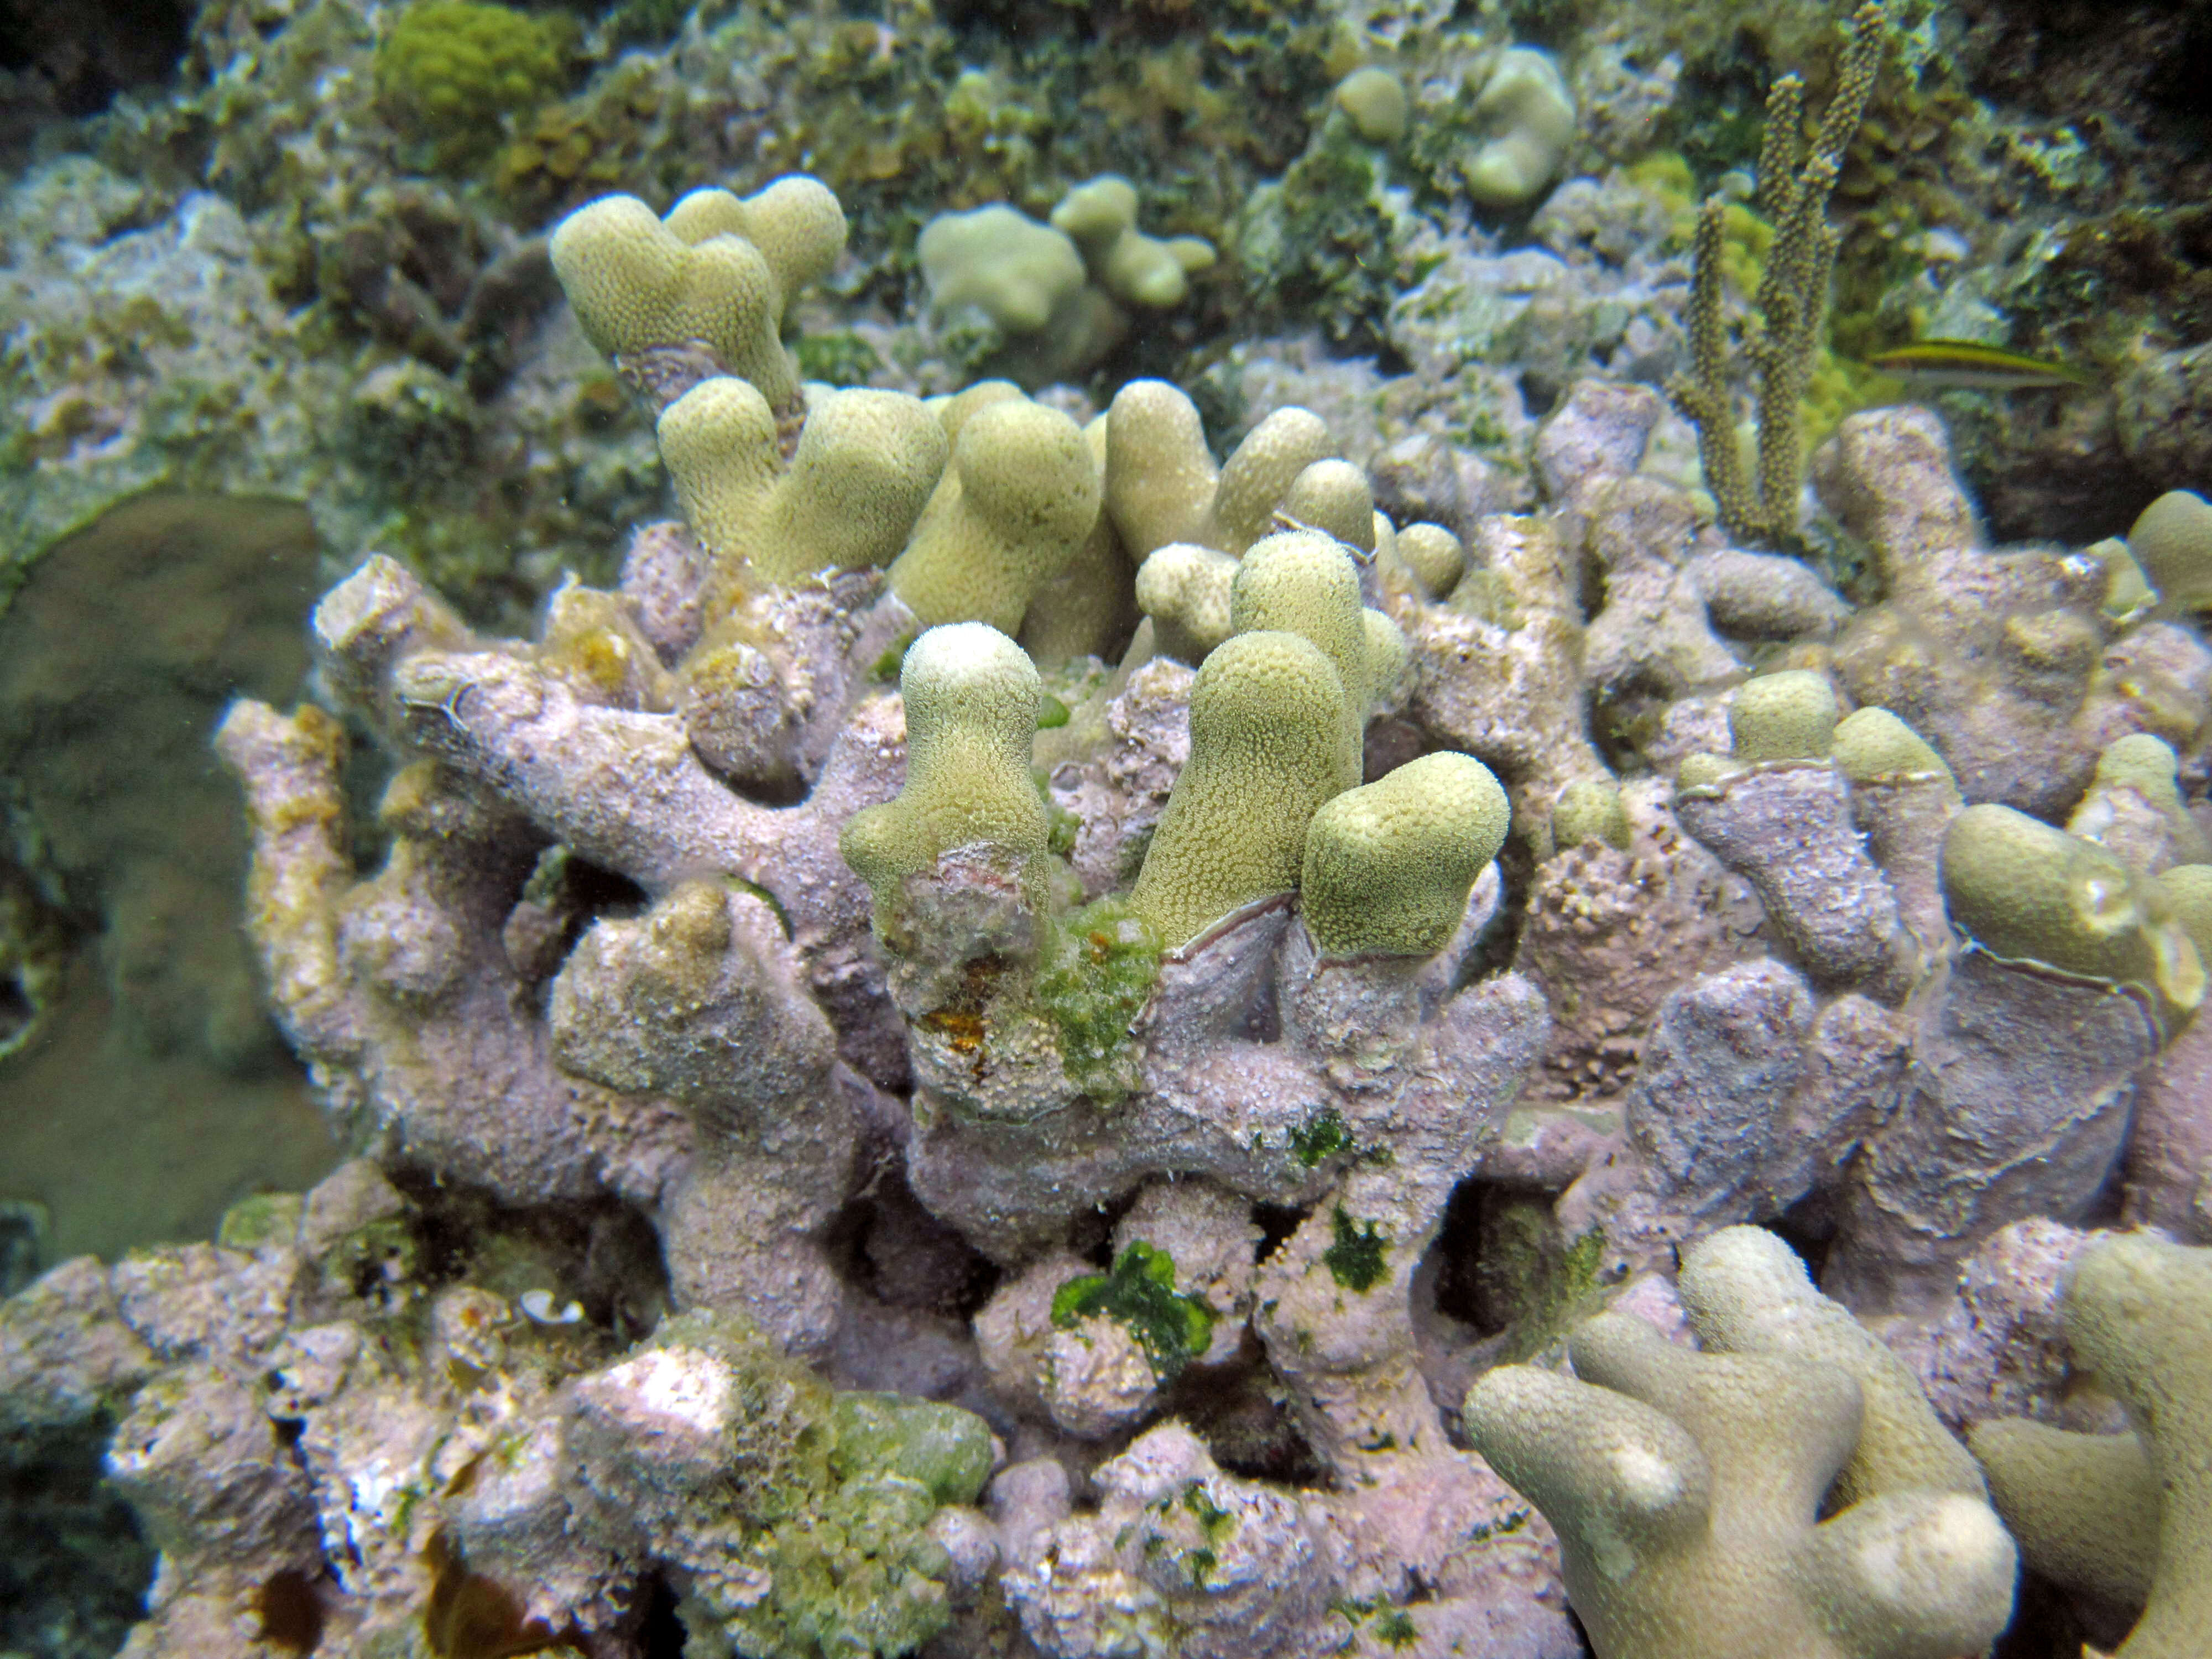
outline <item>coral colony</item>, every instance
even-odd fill
[[[845,210],[818,179],[589,202],[551,232],[550,260],[584,335],[650,411],[681,518],[636,526],[611,586],[562,585],[529,639],[472,627],[403,560],[371,555],[313,610],[314,701],[234,702],[215,739],[252,826],[247,925],[280,1024],[354,1156],[309,1192],[238,1206],[214,1243],[64,1262],[0,1308],[0,1428],[23,1438],[112,1425],[105,1467],[161,1560],[128,1656],[441,1655],[725,1653],[768,1659],[1299,1659],[1393,1654],[1535,1659],[1948,1659],[1990,1647],[2032,1569],[2049,1618],[2131,1659],[2185,1659],[2212,1621],[2212,842],[2200,797],[2212,703],[2212,507],[2178,490],[2099,547],[1991,546],[1929,410],[1876,408],[1803,441],[1837,241],[1826,207],[1889,36],[1866,8],[1809,143],[1799,83],[1776,87],[1759,192],[1775,228],[1740,343],[1723,308],[1730,207],[1697,219],[1680,410],[1695,426],[1708,495],[1651,460],[1667,399],[1646,386],[1577,377],[1533,433],[1536,501],[1391,514],[1322,412],[1275,408],[1218,460],[1184,389],[1136,378],[1087,420],[1041,390],[1183,299],[1217,251],[1145,231],[1134,188],[1101,176],[1038,222],[1003,205],[948,213],[920,235],[930,306],[989,335],[988,377],[942,398],[809,381],[784,340],[847,243]],[[1578,118],[1553,60],[1516,48],[1474,91],[1493,132],[1464,162],[1477,200],[1529,204],[1556,180]],[[1370,67],[1336,88],[1333,119],[1385,146],[1408,131],[1406,86]],[[361,836],[348,754],[373,743],[393,762]],[[1858,562],[1795,558],[1812,504]],[[1746,364],[1758,384],[1755,461],[1736,429]],[[544,46],[487,39],[527,79]]]

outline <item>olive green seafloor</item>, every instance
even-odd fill
[[[291,503],[156,493],[130,501],[58,547],[33,569],[0,623],[0,773],[23,888],[15,915],[41,922],[40,947],[10,976],[13,1050],[0,1060],[0,1198],[43,1206],[45,1262],[91,1251],[111,1257],[144,1242],[209,1237],[227,1206],[258,1189],[295,1189],[328,1168],[336,1153],[327,1127],[262,1008],[262,990],[240,930],[246,843],[233,787],[216,769],[206,735],[229,696],[256,689],[289,698],[301,684],[317,546],[306,512]]]

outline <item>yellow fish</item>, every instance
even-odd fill
[[[2085,386],[2094,383],[2095,377],[2072,366],[2029,356],[1983,343],[1948,339],[1929,339],[1873,355],[1866,360],[1869,367],[1910,385],[2002,391],[2058,386]]]

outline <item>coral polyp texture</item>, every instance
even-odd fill
[[[908,649],[901,668],[900,690],[908,721],[906,780],[896,799],[854,816],[840,836],[846,862],[873,887],[888,893],[901,878],[932,870],[945,854],[959,848],[989,847],[1024,860],[1045,852],[1048,830],[1043,801],[1030,778],[1029,755],[1042,694],[1037,671],[1012,639],[977,621],[931,629]]]
[[[634,196],[603,197],[562,221],[550,240],[550,258],[587,337],[631,376],[659,389],[659,401],[669,403],[704,370],[741,376],[779,413],[788,411],[799,395],[796,374],[777,337],[787,307],[799,289],[824,276],[845,243],[846,222],[835,195],[815,179],[793,175],[743,199],[720,189],[694,190],[662,216]]]
[[[2057,1583],[2121,1613],[2132,1627],[2115,1651],[2129,1659],[2173,1659],[2200,1649],[2212,1605],[2212,1462],[2206,1454],[2212,1427],[2212,1250],[2180,1246],[2151,1233],[2102,1237],[2078,1254],[2063,1291],[2063,1332],[2075,1364],[2124,1406],[2130,1426],[2118,1434],[2075,1433],[2030,1419],[1998,1418],[1977,1425],[1972,1447],[1988,1468],[1996,1504],[2019,1538],[2028,1563]]]
[[[1709,1351],[1686,1352],[1632,1315],[1604,1313],[1576,1329],[1570,1346],[1576,1379],[1533,1367],[1501,1367],[1477,1382],[1466,1404],[1474,1443],[1559,1528],[1568,1590],[1599,1659],[1743,1659],[1778,1653],[1869,1659],[1975,1652],[1999,1634],[2012,1612],[2015,1547],[1984,1500],[1971,1462],[1942,1430],[1908,1373],[1842,1310],[1789,1279],[1714,1259],[1757,1249],[1766,1234],[1724,1229],[1685,1255],[1683,1286],[1691,1322]],[[1856,1464],[1859,1476],[1846,1493],[1830,1495],[1838,1476]],[[1925,1445],[1917,1457],[1886,1443],[1905,1435]]]
[[[915,251],[929,292],[931,320],[950,352],[981,373],[1004,374],[1032,387],[1079,375],[1105,356],[1131,328],[1131,314],[1164,311],[1185,301],[1192,277],[1212,268],[1217,258],[1212,244],[1199,236],[1155,237],[1138,229],[1139,192],[1127,179],[1107,173],[1070,190],[1043,224],[1003,203],[938,215],[921,228]]]
[[[2031,1569],[2159,1630],[2203,1624],[2197,1279],[2212,1233],[2212,1026],[2202,1016],[2212,940],[2211,665],[2191,588],[2197,503],[2154,507],[2125,553],[1991,544],[1929,410],[1852,414],[1809,459],[1824,563],[1740,545],[1746,522],[1684,477],[1692,436],[1649,386],[1562,374],[1510,478],[1391,392],[1261,401],[1209,432],[1226,380],[1050,388],[1035,356],[946,396],[801,379],[817,316],[854,306],[842,207],[820,181],[786,176],[757,192],[596,199],[559,223],[550,257],[610,396],[637,395],[681,517],[635,526],[613,580],[554,586],[526,639],[470,619],[402,557],[367,556],[313,609],[307,702],[234,701],[215,738],[252,828],[246,921],[274,1011],[350,1160],[312,1192],[240,1205],[216,1243],[59,1266],[0,1310],[0,1426],[16,1437],[109,1436],[109,1474],[163,1562],[130,1653],[668,1651],[853,1659],[1313,1659],[1352,1653],[1630,1659],[1948,1659],[1987,1648],[2014,1613],[2013,1516]],[[1199,252],[1139,228],[1153,194],[1109,176],[1078,189],[1048,228],[999,205],[933,222],[920,252],[939,309],[989,313],[995,344],[1070,345],[1082,317],[1206,301]],[[1528,206],[1581,140],[1559,66],[1527,52],[1467,59],[1471,198]],[[1345,81],[1325,138],[1383,165],[1444,114],[1434,85],[1376,70]],[[2112,1492],[2151,1492],[2126,1532],[2076,1520],[2062,1480],[2076,1462]],[[2133,1415],[2138,1437],[2051,1449],[2034,1436],[2119,1426],[2067,1355]],[[1795,544],[1800,466],[1790,481],[1749,527]],[[1820,149],[1792,171],[1801,220],[1832,183]],[[1538,216],[1594,212],[1574,180]]]

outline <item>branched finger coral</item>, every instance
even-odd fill
[[[1342,681],[1322,651],[1296,633],[1263,631],[1238,635],[1209,653],[1191,690],[1192,753],[1153,836],[1131,898],[1135,909],[1177,947],[1246,903],[1296,889],[1308,822],[1320,805],[1345,786],[1342,745],[1346,697]]]
[[[900,680],[908,724],[907,775],[896,799],[855,815],[840,834],[842,855],[881,895],[900,878],[932,869],[941,854],[956,848],[983,844],[1023,860],[1042,854],[1048,832],[1044,806],[1029,776],[1029,753],[1042,693],[1036,670],[1012,641],[981,623],[969,623],[929,629],[906,653]]]
[[[901,551],[945,470],[951,448],[942,425],[918,400],[892,393],[854,389],[830,392],[811,407],[787,470],[780,463],[776,419],[767,400],[751,382],[716,375],[697,384],[663,410],[658,424],[659,448],[674,482],[679,506],[702,546],[716,561],[724,592],[740,596],[750,580],[793,585],[822,568],[863,569],[887,563]]]
[[[799,381],[777,335],[786,309],[799,289],[824,276],[843,246],[846,223],[836,197],[817,180],[793,174],[742,200],[720,190],[697,190],[678,201],[664,219],[633,196],[604,197],[562,219],[550,240],[552,262],[587,337],[663,408],[708,374],[734,374],[751,383],[781,422],[793,416],[799,398]]]
[[[1468,756],[1441,753],[1411,761],[1376,782],[1339,794],[1316,811],[1307,830],[1299,888],[1303,915],[1319,947],[1328,955],[1395,954],[1426,957],[1444,948],[1457,928],[1473,881],[1504,845],[1510,808],[1504,792],[1488,769]]]
[[[829,313],[848,331],[800,360],[935,387],[957,325],[902,321],[877,248],[799,307],[842,247],[842,209],[796,178],[756,195],[596,204],[553,236],[578,322],[650,398],[681,519],[636,528],[613,586],[562,580],[526,638],[467,624],[397,556],[369,556],[316,607],[308,703],[235,702],[216,739],[253,826],[247,923],[280,1020],[355,1160],[313,1192],[241,1205],[213,1243],[66,1265],[0,1310],[0,1445],[115,1421],[114,1479],[167,1560],[132,1651],[211,1650],[240,1632],[357,1652],[662,1646],[859,1659],[921,1653],[1272,1659],[1401,1650],[1537,1659],[1951,1659],[1986,1644],[2010,1606],[2011,1549],[1951,1428],[1997,1411],[2109,1428],[2118,1408],[2066,1379],[2057,1285],[2078,1259],[2076,1369],[2128,1397],[2145,1437],[2092,1445],[2107,1497],[2187,1529],[2191,1316],[2171,1246],[2108,1278],[2121,1249],[2075,1230],[2109,1209],[2206,1238],[2209,649],[2115,550],[1990,547],[1935,415],[1897,408],[1848,418],[1814,459],[1837,572],[1738,546],[1685,483],[1658,393],[1522,367],[1553,411],[1472,433],[1502,374],[1354,367],[1231,351],[1197,389],[1212,418],[1299,387],[1218,462],[1194,398],[1163,381],[1039,393],[988,380],[940,398],[799,382],[783,331]],[[1513,252],[1482,258],[1532,338],[1619,267],[1640,290],[1613,372],[1648,378],[1672,348],[1671,228],[1633,171],[1563,185]],[[1801,155],[1781,93],[1768,204],[1802,246],[1771,261],[1762,343],[1804,345],[1829,235],[1819,200],[1880,40],[1863,11],[1830,125]],[[1360,141],[1340,107],[1309,160],[1446,190],[1435,137],[1453,76],[1500,67],[1480,21],[1403,33],[1407,147]],[[1073,201],[1091,301],[1138,305],[1167,270],[1111,186]],[[767,70],[686,105],[715,137],[861,167],[844,131],[767,132],[784,95]],[[1613,158],[1662,83],[1602,45],[1577,63],[1595,151]],[[923,58],[905,20],[832,25],[838,64],[888,87]],[[2108,1598],[2175,1596],[2154,1540],[2095,1521]],[[1413,260],[1492,232],[1382,207]],[[356,823],[356,738],[390,759],[374,818]],[[1179,119],[1212,131],[1212,36]],[[2099,1297],[2153,1334],[2099,1348]],[[753,27],[702,20],[664,64]]]
[[[1887,1486],[1819,1519],[1826,1493],[1862,1437],[1862,1388],[1844,1367],[1814,1358],[1686,1352],[1630,1316],[1607,1313],[1577,1329],[1570,1346],[1578,1382],[1528,1366],[1491,1371],[1469,1392],[1465,1419],[1474,1443],[1515,1486],[1530,1496],[1560,1532],[1568,1594],[1600,1659],[1748,1659],[1778,1652],[1863,1659],[1925,1659],[1977,1650],[2000,1632],[2010,1614],[2016,1554],[1998,1519],[1979,1498],[1920,1486]]]
[[[1126,304],[1146,309],[1164,309],[1182,302],[1190,276],[1211,267],[1216,259],[1212,245],[1196,237],[1155,238],[1137,230],[1138,191],[1127,179],[1109,173],[1072,190],[1052,211],[1051,225],[1073,240],[1091,273],[1112,296]]]
[[[1992,1419],[1973,1428],[1971,1445],[1987,1468],[1997,1507],[2018,1535],[2030,1565],[2063,1585],[2100,1596],[2136,1616],[2115,1659],[2178,1659],[2199,1649],[2212,1607],[2212,1490],[2206,1448],[2212,1429],[2212,1251],[2175,1245],[2148,1234],[2129,1234],[2098,1240],[2078,1258],[2063,1295],[2064,1329],[2076,1366],[2091,1373],[2126,1407],[2134,1431],[2114,1437],[2070,1433],[2024,1419]]]
[[[952,443],[950,467],[890,571],[889,587],[924,625],[966,621],[987,623],[1008,634],[1018,631],[1034,593],[1073,559],[1097,520],[1102,494],[1098,469],[1081,429],[1068,416],[1043,404],[1015,397],[998,399],[965,416]]]

